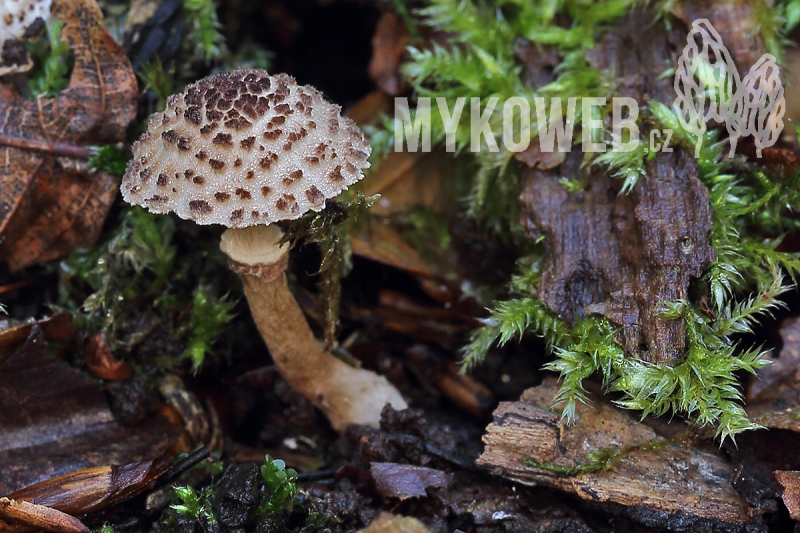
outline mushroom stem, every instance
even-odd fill
[[[228,255],[231,268],[241,276],[252,317],[269,350],[277,369],[286,382],[295,390],[307,398],[326,415],[334,429],[342,430],[349,424],[363,424],[377,427],[380,421],[380,413],[385,404],[389,403],[396,409],[405,409],[407,405],[399,391],[383,377],[367,370],[352,367],[323,349],[313,334],[301,310],[288,287],[284,271],[288,260],[288,248],[274,245],[283,234],[276,225],[227,230],[222,236],[221,249]]]

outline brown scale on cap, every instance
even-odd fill
[[[232,135],[228,133],[219,133],[211,140],[215,144],[225,145],[229,146],[233,145],[232,139]]]
[[[363,169],[368,167],[369,144],[351,119],[341,116],[339,106],[326,102],[319,91],[310,86],[298,86],[293,78],[284,74],[272,76],[262,70],[254,69],[213,75],[188,86],[183,94],[169,96],[166,111],[150,116],[148,130],[133,146],[134,155],[123,180],[122,192],[126,201],[144,206],[157,214],[173,211],[183,218],[206,224],[218,223],[231,227],[241,227],[297,218],[307,211],[323,209],[326,198],[332,198],[363,177]],[[176,190],[168,196],[161,193],[168,184]],[[234,204],[222,210],[223,204],[229,204],[235,199]]]

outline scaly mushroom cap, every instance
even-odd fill
[[[48,19],[50,14],[51,0],[0,0],[0,46],[8,39],[20,39],[24,38],[35,21],[40,18],[44,21]]]
[[[143,206],[155,213],[175,212],[178,216],[203,224],[215,223],[238,228],[297,218],[309,210],[321,211],[327,198],[332,198],[363,177],[362,169],[369,167],[367,159],[371,149],[362,132],[351,119],[340,115],[341,108],[324,100],[320,92],[309,86],[298,86],[293,77],[283,74],[271,76],[259,68],[215,74],[188,86],[183,94],[169,96],[165,112],[150,115],[148,131],[133,145],[133,156],[122,182],[123,197],[127,202]]]
[[[23,39],[33,38],[41,32],[50,16],[51,0],[0,0],[0,76],[29,70],[33,65],[22,42]]]

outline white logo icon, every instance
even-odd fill
[[[699,19],[694,21],[684,49],[677,66],[674,85],[677,95],[673,107],[684,129],[696,135],[695,155],[699,158],[707,121],[712,119],[726,124],[731,144],[730,155],[734,153],[738,139],[750,135],[754,137],[758,158],[763,148],[775,145],[784,126],[782,119],[785,111],[784,91],[775,59],[771,54],[763,54],[742,81],[739,76],[730,54],[720,36],[707,19]]]

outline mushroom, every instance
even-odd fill
[[[28,71],[33,65],[22,41],[38,36],[44,28],[46,22],[50,16],[52,0],[15,0],[0,2],[0,56],[0,76]]]
[[[133,156],[121,184],[123,199],[158,213],[175,212],[179,217],[203,224],[221,224],[230,228],[222,234],[221,249],[229,258],[229,266],[240,275],[253,319],[267,346],[277,368],[287,383],[325,413],[334,429],[342,430],[350,423],[378,426],[381,410],[387,402],[397,409],[408,407],[402,396],[385,378],[368,370],[352,367],[322,348],[289,290],[284,272],[288,262],[288,245],[277,245],[284,232],[274,222],[299,218],[308,210],[321,211],[326,201],[362,178],[371,148],[352,119],[340,115],[341,108],[324,100],[320,92],[309,86],[298,86],[293,78],[284,74],[272,76],[263,70],[253,69],[215,74],[188,86],[183,94],[169,96],[165,111],[151,115],[148,130],[133,146]]]

